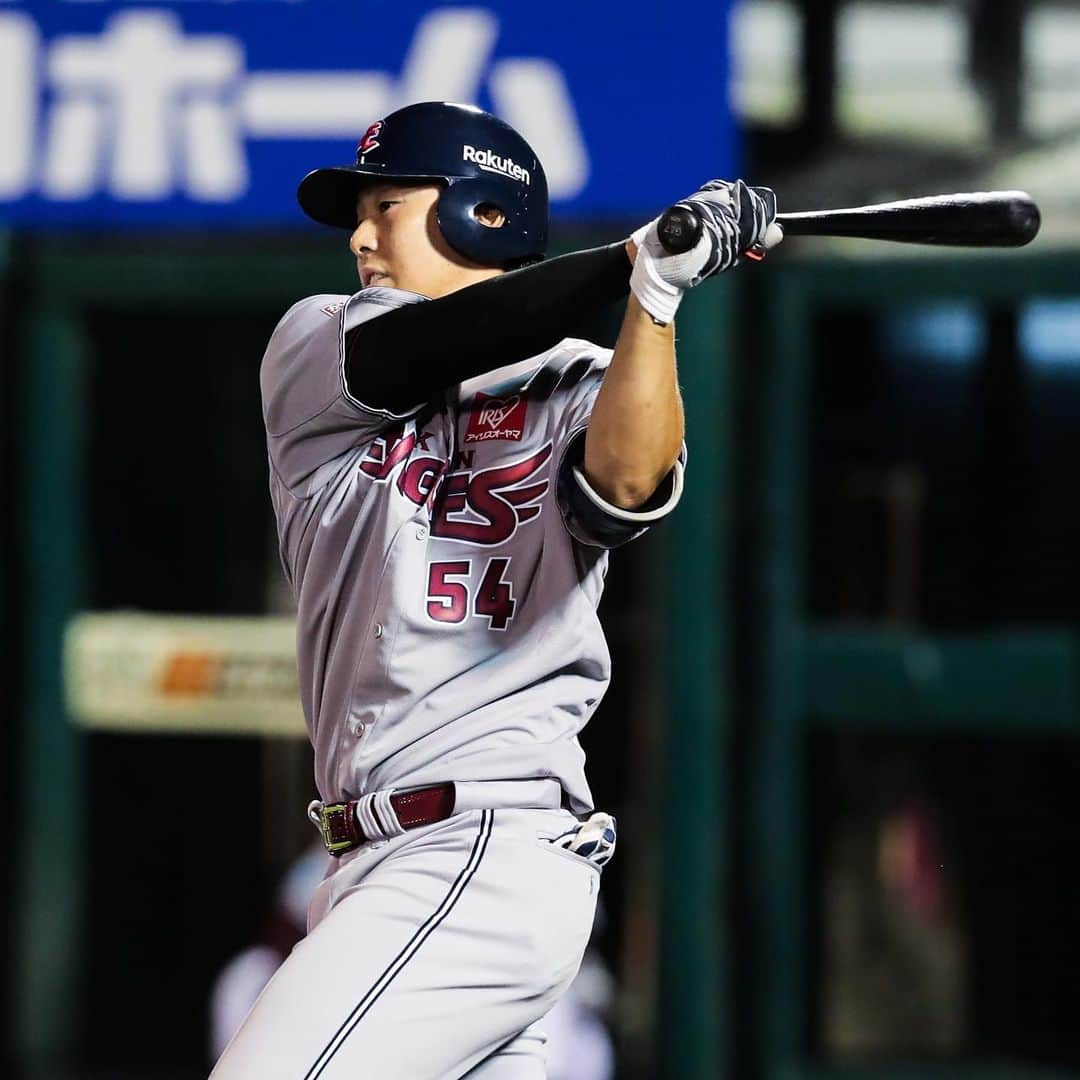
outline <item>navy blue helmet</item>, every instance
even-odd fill
[[[525,140],[507,123],[473,106],[441,102],[424,102],[403,107],[371,125],[361,139],[354,164],[317,169],[305,176],[297,190],[301,208],[317,222],[352,230],[357,226],[356,205],[359,192],[368,178],[433,180],[446,184],[437,203],[437,222],[448,244],[461,255],[483,265],[513,267],[541,260],[546,250],[549,214],[547,181],[540,161]],[[474,217],[477,207],[491,203],[505,214],[506,222],[499,228],[486,227]]]

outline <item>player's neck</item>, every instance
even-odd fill
[[[461,267],[457,272],[441,277],[439,281],[432,282],[426,295],[433,299],[439,298],[481,282],[501,275],[504,271],[498,268],[484,267],[467,268]]]

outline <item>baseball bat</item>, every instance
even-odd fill
[[[863,238],[936,245],[979,247],[1018,247],[1029,243],[1037,234],[1040,223],[1040,211],[1029,195],[1020,191],[996,191],[937,195],[858,207],[779,214],[777,218],[786,235],[810,235]],[[675,205],[662,214],[658,227],[661,243],[669,253],[676,254],[689,250],[700,239],[702,222],[690,207]]]

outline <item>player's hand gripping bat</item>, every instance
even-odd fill
[[[936,245],[979,247],[1017,247],[1029,243],[1038,232],[1041,214],[1030,196],[1019,190],[938,195],[852,208],[779,214],[777,220],[787,235],[812,235],[865,238]],[[669,253],[679,254],[693,247],[701,236],[701,221],[690,208],[674,205],[662,215],[658,227],[660,241]]]

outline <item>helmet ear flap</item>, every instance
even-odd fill
[[[518,257],[518,253],[508,253],[506,233],[510,220],[509,214],[503,210],[506,219],[501,226],[493,227],[484,224],[476,218],[476,211],[483,205],[499,205],[498,201],[477,190],[469,181],[451,181],[440,196],[437,207],[437,218],[440,230],[449,245],[458,253],[471,261],[492,266],[502,266],[508,261]]]

